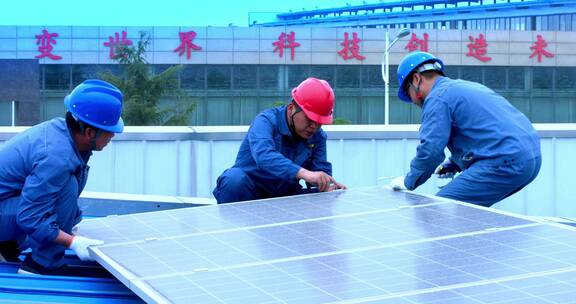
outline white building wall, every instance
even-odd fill
[[[90,162],[90,176],[85,190],[92,191],[179,196],[211,197],[211,192],[220,173],[233,164],[242,138],[248,127],[153,127],[127,127],[127,132],[116,137],[104,151],[95,153]],[[328,159],[333,163],[334,178],[352,188],[379,185],[386,185],[392,177],[406,174],[418,143],[417,134],[418,125],[390,126],[374,125],[370,126],[326,126],[328,137]],[[576,149],[576,124],[555,124],[551,125],[536,125],[541,137],[543,160],[542,168],[536,180],[522,191],[498,204],[498,208],[529,215],[576,217],[576,185],[574,178],[576,163],[573,156]],[[433,195],[447,181],[433,177],[416,191]],[[4,141],[25,128],[2,127],[0,131],[0,141]]]

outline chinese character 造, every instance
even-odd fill
[[[543,55],[549,58],[554,57],[554,54],[550,53],[544,49],[548,46],[548,44],[542,37],[542,35],[537,35],[537,42],[535,42],[533,46],[530,47],[531,50],[534,50],[532,54],[531,54],[529,58],[533,58],[536,54],[538,57],[538,62],[541,62],[542,58],[542,54]]]
[[[474,38],[473,36],[469,36],[469,41],[470,39],[471,43],[467,44],[468,48],[468,52],[465,56],[470,56],[475,58],[483,62],[491,61],[491,57],[483,56],[487,54],[487,47],[488,45],[485,39],[483,34],[479,34],[479,38]]]
[[[275,47],[276,48],[272,51],[274,52],[279,51],[279,56],[283,58],[283,49],[288,48],[291,50],[291,60],[294,60],[294,48],[300,46],[300,44],[296,42],[295,41],[295,33],[291,31],[289,35],[288,34],[287,36],[284,32],[279,35],[278,40],[278,41],[272,43]]]
[[[110,48],[109,54],[109,58],[114,60],[116,51],[119,46],[127,46],[132,45],[132,41],[126,38],[126,32],[122,30],[122,34],[121,39],[118,32],[116,32],[114,37],[110,36],[109,37],[109,41],[104,43],[104,47],[105,46]]]
[[[428,51],[428,34],[426,33],[423,34],[424,39],[418,39],[417,35],[413,32],[411,38],[408,42],[405,48],[406,49],[410,52],[418,50],[426,52]]]
[[[197,34],[193,31],[188,31],[190,32],[179,32],[180,40],[181,44],[173,51],[179,53],[179,56],[182,56],[186,51],[186,55],[187,59],[190,59],[191,55],[191,50],[199,50],[203,49],[199,46],[192,43]]]
[[[344,36],[344,41],[339,44],[343,46],[343,49],[338,52],[339,55],[345,60],[352,59],[350,58],[355,58],[359,60],[364,60],[365,56],[360,55],[359,52],[360,49],[358,44],[361,40],[357,38],[357,33],[353,31],[353,36],[352,40],[349,40],[349,33],[345,31]],[[351,55],[348,54],[351,53]]]
[[[41,35],[37,35],[35,36],[37,40],[35,44],[39,45],[38,50],[42,53],[34,58],[42,58],[47,57],[53,60],[59,60],[63,57],[52,54],[53,47],[52,44],[56,44],[54,37],[58,37],[58,33],[50,33],[44,29]]]

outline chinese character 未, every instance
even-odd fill
[[[529,58],[533,58],[536,54],[538,56],[537,58],[538,62],[541,62],[542,58],[542,54],[543,55],[549,58],[554,57],[554,54],[550,53],[544,49],[548,46],[548,44],[542,37],[542,35],[537,35],[537,40],[534,44],[534,45],[530,47],[530,49],[535,51],[531,54]]]

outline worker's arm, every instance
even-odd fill
[[[284,180],[294,179],[301,167],[283,155],[277,148],[274,137],[274,130],[276,130],[276,126],[264,115],[258,115],[255,119],[248,132],[247,136],[250,147],[251,154],[258,168],[269,173],[271,175]]]
[[[420,143],[417,148],[417,154],[412,160],[410,166],[410,171],[406,176],[404,182],[407,189],[412,190],[416,188],[428,180],[434,172],[436,168],[445,158],[444,150],[447,145],[450,138],[452,121],[450,108],[444,100],[439,98],[436,98],[431,100],[427,100],[424,106],[423,111],[422,123],[419,132]]]

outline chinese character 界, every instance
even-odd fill
[[[413,33],[405,48],[406,49],[410,52],[418,50],[426,52],[428,51],[428,34],[426,33],[423,34],[424,39],[418,39],[417,34]]]
[[[548,45],[546,41],[543,39],[541,35],[537,35],[537,42],[535,42],[533,46],[530,47],[531,50],[534,50],[532,54],[531,54],[529,58],[533,58],[536,54],[538,57],[538,62],[541,62],[542,58],[542,54],[543,55],[549,58],[554,57],[554,54],[551,53],[545,50],[545,49]]]
[[[34,58],[42,58],[47,57],[53,60],[59,60],[63,57],[52,54],[53,47],[52,44],[56,44],[54,37],[58,37],[58,33],[50,33],[44,29],[41,35],[37,35],[35,36],[37,40],[35,44],[39,45],[38,50],[42,53]]]
[[[109,41],[104,43],[104,47],[105,46],[110,48],[109,54],[109,58],[114,60],[115,56],[115,52],[116,52],[118,47],[121,46],[127,46],[132,45],[132,41],[126,38],[126,32],[122,30],[122,36],[120,37],[118,32],[116,32],[114,37],[110,36],[109,37]]]
[[[350,58],[355,58],[359,60],[364,60],[365,56],[360,55],[359,52],[360,49],[358,44],[361,40],[357,38],[357,33],[353,31],[353,36],[352,40],[349,40],[349,33],[345,31],[344,36],[345,36],[344,41],[339,44],[343,46],[343,49],[338,52],[339,55],[345,60],[352,59]],[[351,53],[350,55],[348,54]]]
[[[279,56],[283,58],[283,49],[288,48],[291,50],[291,60],[294,60],[294,56],[295,48],[301,45],[295,41],[295,33],[291,31],[289,35],[287,35],[283,31],[278,38],[278,41],[272,43],[275,47],[276,48],[272,51],[274,52],[279,51]]]
[[[191,50],[199,50],[203,49],[199,46],[192,43],[197,34],[193,31],[188,31],[190,32],[179,32],[180,40],[181,44],[173,51],[179,53],[179,56],[182,56],[186,51],[186,55],[187,59],[190,59],[191,55]]]
[[[469,40],[472,42],[467,45],[468,47],[468,52],[465,56],[470,56],[475,58],[483,62],[491,61],[491,57],[483,56],[487,54],[487,47],[488,45],[485,39],[483,34],[480,34],[478,39],[471,36],[469,36]]]

